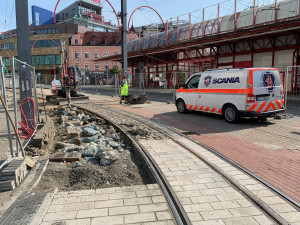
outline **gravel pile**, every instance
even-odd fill
[[[57,116],[57,123],[59,124],[57,134],[61,140],[55,143],[55,149],[59,152],[70,153],[71,151],[75,155],[81,154],[81,157],[85,159],[88,162],[93,162],[97,161],[102,166],[108,166],[119,159],[121,154],[130,154],[131,147],[126,145],[124,139],[120,138],[120,133],[115,130],[113,126],[108,124],[105,120],[101,119],[86,114],[74,107],[70,109],[61,107],[59,108],[53,109],[53,113]],[[75,165],[80,167],[80,162]]]
[[[67,153],[72,156],[82,156],[81,160],[73,163],[53,162],[49,162],[47,168],[34,192],[50,192],[58,188],[59,191],[67,191],[124,186],[147,184],[153,183],[154,180],[150,173],[148,168],[140,159],[140,158],[131,147],[131,143],[126,141],[125,137],[111,125],[104,120],[92,114],[88,114],[81,110],[78,110],[76,107],[69,109],[65,107],[51,108],[48,114],[56,123],[57,130],[54,138],[53,145],[51,144],[46,155],[50,155],[54,153]]]

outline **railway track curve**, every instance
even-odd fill
[[[280,205],[286,204],[287,207],[291,207],[293,212],[296,217],[300,217],[299,204],[276,190],[274,188],[270,191],[270,186],[244,169],[235,164],[230,160],[218,154],[208,147],[196,142],[190,138],[171,127],[165,124],[159,124],[155,121],[151,121],[141,116],[135,115],[100,105],[91,103],[85,104],[76,104],[75,106],[83,110],[96,115],[105,119],[118,128],[122,132],[129,137],[147,163],[157,181],[166,197],[177,224],[192,224],[191,213],[196,211],[196,209],[191,210],[184,202],[182,196],[177,194],[180,186],[173,185],[184,181],[167,179],[166,171],[168,171],[164,165],[160,165],[158,158],[147,151],[147,146],[146,142],[153,142],[164,141],[177,144],[176,148],[180,147],[186,154],[187,152],[199,161],[198,163],[205,164],[229,183],[236,191],[240,192],[243,196],[254,204],[268,218],[275,224],[293,224],[294,220],[284,213],[277,209],[275,205],[271,203],[268,199],[276,197],[280,199]],[[251,190],[247,185],[243,185],[243,179],[232,178],[230,171],[235,171],[234,169],[228,170],[228,164],[243,174],[246,173],[252,180],[253,184],[258,186]],[[257,189],[258,187],[263,188],[264,192],[271,192],[275,195],[262,196]],[[140,132],[136,132],[138,128]],[[197,150],[201,148],[201,152]]]

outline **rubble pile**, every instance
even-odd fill
[[[119,159],[122,154],[130,154],[131,147],[125,145],[125,140],[120,137],[120,133],[115,130],[113,126],[108,124],[105,120],[82,113],[84,112],[74,107],[70,109],[62,107],[53,109],[53,113],[57,116],[57,123],[59,124],[56,135],[59,136],[59,141],[55,143],[56,152],[71,153],[75,155],[81,154],[81,157],[85,159],[87,163],[91,162],[92,163],[98,162],[102,166],[108,166]],[[79,167],[82,163],[77,162],[74,167]]]

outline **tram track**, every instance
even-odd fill
[[[165,124],[164,125],[155,121],[149,121],[149,120],[137,115],[133,115],[127,112],[121,112],[115,109],[91,103],[88,103],[83,105],[75,105],[79,108],[94,114],[107,120],[115,126],[119,128],[123,133],[129,137],[140,152],[150,168],[167,199],[175,219],[178,224],[191,224],[179,201],[156,163],[139,142],[139,138],[143,139],[146,137],[136,137],[128,132],[124,128],[131,125],[140,123],[145,127],[151,128],[155,138],[155,136],[159,137],[159,135],[155,135],[155,133],[160,135],[164,138],[170,139],[191,153],[196,157],[205,163],[223,177],[236,189],[242,192],[244,196],[245,196],[258,207],[277,224],[288,224],[285,220],[263,202],[261,199],[254,195],[212,163],[211,163],[198,153],[191,149],[185,144],[177,140],[174,136],[179,135],[186,138],[216,155],[249,175],[270,188],[279,195],[285,198],[293,207],[299,211],[299,208],[296,201],[290,201],[293,199],[286,198],[281,193],[269,186],[264,182],[256,177],[247,170],[242,168],[235,163],[206,146],[196,141]],[[122,118],[121,114],[126,117],[126,121]]]

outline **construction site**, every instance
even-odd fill
[[[50,10],[48,3],[30,2],[26,0],[15,0],[7,5],[16,14],[16,28],[0,32],[0,88],[0,224],[62,225],[75,224],[159,224],[198,224],[231,225],[300,224],[300,55],[300,0],[247,1],[243,0],[212,1],[210,5],[198,6],[191,12],[182,11],[181,15],[173,14],[164,15],[163,4],[171,4],[165,1],[159,3],[141,2],[86,0],[52,1]],[[140,15],[145,17],[149,23],[138,21]]]

